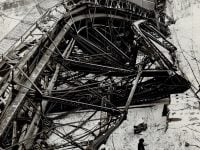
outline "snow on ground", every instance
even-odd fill
[[[171,6],[168,11],[172,14],[176,21],[175,25],[171,26],[172,38],[173,43],[177,46],[178,50],[177,55],[179,59],[179,65],[180,67],[193,85],[192,87],[196,92],[199,87],[200,78],[199,77],[200,73],[199,66],[200,58],[199,60],[200,52],[200,42],[199,44],[200,36],[200,21],[199,17],[200,11],[200,1],[196,0],[174,0]],[[182,148],[185,149],[189,149],[191,150],[200,148],[200,141],[198,138],[200,135],[200,131],[199,133],[200,128],[199,101],[190,90],[184,94],[172,95],[172,102],[169,107],[171,111],[169,116],[175,118],[180,118],[183,120],[178,123],[177,122],[169,124],[169,128],[168,133],[172,129],[178,129],[173,132],[178,133],[186,144],[187,141],[191,146]]]
[[[187,76],[189,79],[194,85],[197,90],[200,82],[200,78],[198,78],[200,74],[200,65],[199,67],[200,58],[197,56],[200,56],[200,42],[199,44],[200,36],[200,21],[199,17],[200,11],[200,1],[191,0],[191,2],[187,0],[188,1],[184,0],[188,3],[182,3],[184,2],[180,0],[176,0],[172,8],[170,14],[171,13],[175,14],[173,15],[176,21],[176,24],[172,26],[171,25],[172,37],[174,43],[179,49],[177,54],[179,57],[180,64],[180,68],[186,73],[187,73]]]
[[[4,10],[5,11],[1,10],[0,13],[0,40],[20,22],[20,19],[21,21],[26,14],[27,14],[34,4],[35,3],[29,3],[29,5],[26,5],[10,9]]]
[[[160,140],[160,135],[161,135],[165,134],[166,124],[166,117],[162,117],[162,113],[163,105],[155,105],[157,106],[146,108],[142,108],[130,109],[129,111],[127,120],[111,135],[107,143],[107,149],[112,150],[137,150],[137,144],[140,138],[144,138],[146,144],[147,144],[146,148],[150,150],[156,150],[156,148],[159,148],[157,144]],[[134,134],[134,126],[135,126],[141,123],[146,123],[147,125],[147,130],[144,132],[139,133],[141,134]]]
[[[49,0],[37,0],[28,2],[28,0],[26,5],[20,5],[17,7],[15,7],[3,10],[0,10],[0,29],[3,29],[1,30],[0,31],[0,54],[2,54],[6,52],[7,51],[9,51],[16,42],[21,39],[21,38],[25,33],[41,16],[44,12],[44,11],[49,9],[59,3],[62,0],[53,0],[55,1]],[[37,2],[39,5],[36,6]]]
[[[100,118],[100,113],[96,113],[93,111],[91,111],[87,112],[79,112],[67,115],[69,116],[63,119],[59,119],[53,122],[59,125],[61,126],[55,130],[51,135],[49,139],[47,141],[49,144],[54,145],[62,144],[66,143],[67,140],[63,138],[59,138],[61,137],[58,135],[66,134],[72,131],[72,130],[76,130],[78,126],[84,122],[86,118],[90,118],[90,116],[94,116],[92,118],[93,121],[86,122],[82,127],[73,133],[72,137],[75,139],[77,139],[85,134],[88,134],[84,131],[88,130],[89,131],[93,130],[98,127],[99,127],[99,120],[95,120],[99,118]],[[88,140],[92,140],[94,137],[90,134],[86,136]],[[63,150],[65,149],[64,147]],[[76,123],[73,123],[74,122]]]

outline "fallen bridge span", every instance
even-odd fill
[[[138,104],[147,103],[169,97],[170,94],[183,92],[190,87],[190,83],[184,78],[177,73],[175,53],[176,47],[167,40],[162,29],[168,29],[162,19],[163,15],[159,16],[153,10],[149,10],[130,1],[77,1],[73,0],[60,3],[51,9],[41,18],[35,23],[33,28],[23,41],[21,41],[11,50],[3,56],[0,65],[1,69],[0,92],[0,96],[5,102],[2,106],[0,120],[0,129],[1,147],[7,149],[17,148],[20,149],[55,148],[64,147],[70,149],[98,149],[101,144],[104,143],[109,136],[126,118],[129,106]],[[86,116],[84,121],[80,121],[73,123],[69,123],[71,130],[67,133],[63,133],[58,130],[61,125],[54,123],[55,118],[61,118],[79,110],[85,110],[92,109],[96,111],[89,116]],[[64,140],[66,144],[56,145],[47,144],[46,140],[50,134],[54,134]],[[93,129],[86,129],[85,125],[90,123],[91,120],[99,120]],[[59,113],[54,119],[48,116],[54,112]],[[162,9],[157,7],[155,2],[155,9]],[[122,110],[118,106],[124,106]]]

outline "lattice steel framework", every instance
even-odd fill
[[[129,106],[143,103],[147,103],[167,97],[173,93],[185,92],[190,86],[189,82],[181,76],[177,74],[175,52],[177,48],[166,39],[167,31],[167,27],[163,19],[163,13],[159,15],[153,11],[142,8],[129,1],[77,1],[73,0],[60,3],[50,10],[34,24],[32,30],[13,47],[14,48],[4,55],[1,62],[1,67],[0,96],[7,102],[2,107],[0,122],[0,127],[1,147],[7,149],[98,149],[101,144],[105,142],[109,136],[126,118]],[[63,140],[60,144],[54,144],[46,142],[51,134]],[[60,118],[65,118],[67,121],[63,123],[58,123]],[[75,113],[81,113],[85,115],[72,116]]]

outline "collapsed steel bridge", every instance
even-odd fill
[[[170,94],[183,92],[187,90],[190,86],[189,82],[178,74],[176,66],[176,47],[165,38],[168,35],[164,12],[164,1],[159,1],[155,3],[154,10],[137,5],[132,1],[121,1],[111,0],[107,1],[99,0],[78,1],[74,0],[60,3],[49,10],[37,21],[26,35],[10,50],[3,56],[0,65],[0,88],[1,104],[0,127],[0,148],[6,149],[98,149],[108,138],[111,133],[126,119],[128,111],[130,105],[134,105],[148,103],[168,97]],[[78,121],[71,121],[65,124],[59,124],[55,121],[64,118],[70,118],[70,114],[83,111],[87,112],[89,110],[93,112]],[[47,143],[47,139],[53,134],[65,141],[58,144]],[[67,132],[63,133],[57,128],[67,127]],[[87,130],[87,126],[93,127]]]

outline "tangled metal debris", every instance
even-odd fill
[[[190,87],[189,82],[177,73],[175,52],[177,48],[167,40],[168,31],[164,9],[165,1],[153,1],[149,2],[144,0],[143,5],[137,4],[137,1],[97,0],[71,0],[69,1],[64,1],[46,12],[33,26],[27,34],[10,50],[3,56],[0,65],[0,91],[1,101],[5,101],[1,107],[0,126],[0,146],[5,149],[94,149],[98,149],[102,143],[105,143],[110,134],[125,120],[127,115],[129,106],[138,104],[147,103],[169,97],[169,94],[183,92]],[[67,118],[74,112],[91,110],[90,115],[75,122],[71,121],[64,125],[55,123],[55,119]],[[54,134],[65,141],[61,144],[52,144],[47,142],[48,136]],[[93,128],[87,129],[87,125],[95,120],[97,122]],[[69,126],[66,133],[61,132],[58,128],[64,126]],[[52,117],[52,112],[57,114]]]

